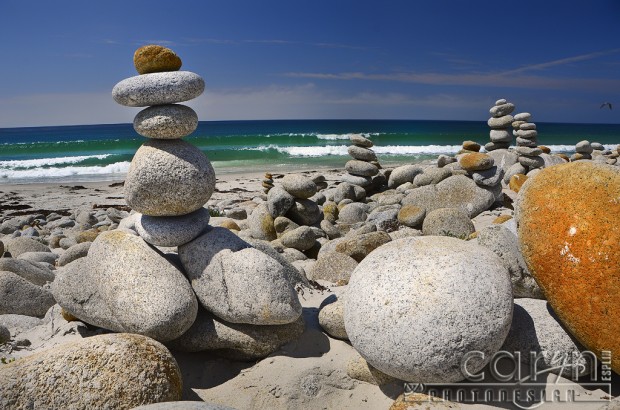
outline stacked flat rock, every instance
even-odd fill
[[[514,104],[510,103],[505,99],[499,99],[489,111],[492,116],[488,121],[488,125],[491,129],[490,134],[491,141],[485,145],[485,151],[491,151],[499,149],[507,149],[510,145],[512,141],[512,137],[508,129],[513,122],[514,118],[511,114],[515,108]]]
[[[515,121],[511,124],[514,130],[513,133],[516,138],[516,151],[518,155],[518,162],[528,171],[541,168],[544,166],[544,159],[540,156],[543,152],[543,148],[538,147],[536,123],[531,122],[531,113],[519,113],[514,116]]]
[[[272,174],[270,173],[265,173],[265,175],[262,181],[263,192],[266,194],[274,187],[273,183],[274,183]]]
[[[583,160],[587,160],[592,159],[592,154],[594,150],[593,144],[586,140],[584,140],[577,143],[575,147],[575,153],[570,158],[571,161]]]
[[[372,184],[372,177],[376,176],[379,172],[380,167],[375,152],[370,148],[374,145],[373,142],[361,135],[353,134],[350,138],[352,145],[348,147],[348,153],[353,159],[348,161],[345,165],[345,169],[347,172],[342,179],[345,182],[365,188]]]

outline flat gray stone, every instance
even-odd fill
[[[180,400],[182,392],[182,377],[181,372],[174,358],[164,346],[142,335],[126,334],[109,334],[90,337],[35,353],[27,357],[21,358],[10,364],[0,366],[0,408],[9,409],[129,409],[142,404],[155,403],[165,401]]]
[[[281,253],[274,248],[270,242],[265,241],[252,238],[247,238],[245,242],[279,262],[284,267],[285,275],[289,283],[294,286],[302,285],[303,286],[308,286],[308,282],[305,276],[293,265],[284,258]]]
[[[516,147],[515,151],[520,155],[531,156],[538,156],[542,154],[543,152],[540,148],[536,147],[530,147],[518,146],[520,147]]]
[[[45,252],[38,251],[40,252],[25,252],[20,254],[17,258],[21,260],[25,260],[36,263],[44,263],[54,265],[59,256],[60,255],[50,252],[43,251]]]
[[[376,166],[368,162],[356,160],[349,160],[345,165],[345,169],[348,173],[353,175],[367,177],[371,177],[378,174],[379,170]]]
[[[388,182],[388,188],[395,188],[407,182],[413,182],[415,176],[424,172],[423,168],[419,166],[415,165],[406,165],[395,168],[392,172],[389,177]]]
[[[309,273],[310,279],[315,280],[319,279],[328,281],[333,283],[337,283],[341,281],[348,282],[353,271],[357,267],[358,263],[355,259],[343,253],[332,251],[327,251],[320,254],[311,272]]]
[[[317,186],[311,179],[299,174],[286,174],[281,180],[282,188],[294,197],[300,199],[306,199],[311,197],[316,194],[317,190]]]
[[[592,353],[582,353],[585,349],[570,333],[561,323],[546,300],[522,298],[514,300],[514,307],[512,325],[501,349],[511,353],[520,353],[521,363],[528,364],[536,360],[536,371],[548,370],[552,373],[558,374],[569,379],[576,380],[581,376],[589,375],[592,369],[592,364],[597,362]]]
[[[514,131],[513,134],[518,137],[525,139],[532,140],[536,139],[538,134],[536,130],[524,130],[521,129]]]
[[[5,251],[10,252],[13,258],[16,258],[23,253],[28,252],[52,252],[47,246],[36,240],[29,237],[17,237],[4,242],[5,247]]]
[[[173,247],[182,245],[196,238],[208,226],[210,218],[209,211],[205,208],[201,208],[189,214],[178,216],[151,216],[140,214],[136,219],[136,229],[141,238],[152,245],[166,247]]]
[[[510,274],[510,278],[513,286],[513,293],[515,297],[544,299],[542,291],[530,273],[519,249],[519,244],[517,235],[505,226],[496,224],[487,227],[480,230],[477,238],[478,244],[492,251],[501,259],[503,264]]]
[[[175,216],[188,214],[201,208],[211,196],[215,188],[215,173],[206,155],[196,147],[182,140],[159,140],[151,139],[142,145],[137,151],[132,161],[125,180],[124,191],[127,204],[133,209],[145,215],[154,216]]]
[[[145,74],[128,78],[121,81],[115,85],[112,91],[112,96],[117,103],[125,106],[134,107],[143,107],[177,103],[193,99],[201,95],[204,90],[205,86],[204,80],[197,74],[187,71],[175,71],[171,72],[162,72]]]
[[[493,129],[503,129],[509,127],[512,123],[514,119],[511,115],[505,115],[503,116],[497,117],[493,117],[488,120],[488,126]]]
[[[591,154],[594,150],[591,145],[591,144],[588,140],[584,140],[579,142],[575,145],[575,151],[579,153],[587,154]]]
[[[119,230],[102,232],[91,245],[88,257],[78,259],[59,269],[55,280],[52,285],[52,291],[59,305],[76,317],[83,321],[109,330],[141,334],[160,341],[172,340],[185,332],[195,320],[198,304],[192,288],[183,274],[171,263],[139,237]]]
[[[344,174],[341,178],[342,182],[362,187],[366,187],[372,184],[372,178],[370,177],[366,177],[348,174]]]
[[[374,145],[372,141],[362,136],[357,134],[354,134],[350,136],[350,141],[355,145],[361,147],[370,148]]]
[[[447,165],[451,163],[457,162],[456,158],[446,155],[442,154],[438,156],[437,161],[437,167],[442,168]]]
[[[536,130],[536,128],[537,128],[535,123],[531,123],[527,122],[519,125],[519,129],[522,130]]]
[[[341,236],[341,232],[334,226],[334,224],[326,219],[325,219],[320,222],[320,227],[325,233],[329,239],[333,239],[338,238]]]
[[[460,366],[465,355],[474,350],[483,352],[485,360],[469,360],[467,370],[472,374],[478,373],[500,348],[509,330],[512,319],[512,290],[508,273],[497,256],[487,249],[454,238],[427,236],[398,239],[377,249],[365,258],[353,272],[344,302],[345,329],[353,346],[372,366],[392,377],[411,382],[442,383],[457,382],[464,379]]]
[[[487,154],[497,150],[504,150],[510,147],[510,142],[494,142],[492,141],[484,145],[485,151],[487,151]]]
[[[318,205],[314,202],[308,199],[296,199],[294,204],[285,216],[300,225],[313,225],[320,222],[323,217],[323,215]]]
[[[367,217],[367,213],[368,205],[361,203],[354,202],[344,206],[344,207],[340,209],[339,214],[338,221],[341,223],[352,224],[365,221]]]
[[[281,243],[288,248],[293,248],[303,252],[309,249],[314,245],[315,239],[315,235],[312,229],[307,226],[301,226],[283,234],[280,238]]]
[[[301,316],[292,323],[266,326],[226,322],[201,308],[196,320],[190,329],[179,338],[168,343],[169,347],[174,350],[189,352],[212,351],[233,360],[254,360],[263,358],[274,352],[283,345],[300,337],[305,328],[304,320]]]
[[[60,267],[64,266],[73,261],[82,257],[86,257],[90,248],[91,242],[83,242],[73,246],[69,248],[62,254],[58,260],[58,266]]]
[[[274,218],[285,215],[292,206],[293,206],[295,198],[288,192],[280,186],[274,186],[274,188],[270,189],[267,195],[267,207],[270,215]]]
[[[524,113],[519,113],[514,116],[514,120],[517,121],[524,121],[526,122],[530,120],[531,116],[531,114],[526,112],[522,112]]]
[[[369,162],[372,161],[377,161],[377,157],[374,151],[370,149],[365,148],[354,145],[348,147],[348,154],[352,157],[357,160]]]
[[[7,314],[15,314],[38,317],[43,317],[49,308],[56,303],[52,294],[43,288],[30,282],[14,273],[6,271],[0,271],[0,315]]]
[[[454,208],[440,208],[432,211],[427,214],[424,220],[422,228],[423,234],[429,236],[448,236],[464,240],[468,238],[475,230],[473,223],[468,216],[463,210]]]
[[[427,167],[422,174],[419,174],[414,177],[413,183],[418,186],[423,186],[432,184],[436,184],[449,177],[452,176],[452,172],[449,169],[432,167]]]
[[[211,228],[193,241],[179,247],[179,256],[196,294],[203,307],[222,319],[234,323],[242,323],[258,325],[270,325],[290,323],[298,319],[301,314],[301,308],[296,291],[288,279],[283,267],[279,262],[262,252],[254,248],[231,232],[223,228]]]
[[[513,135],[508,131],[504,129],[500,129],[502,130],[491,130],[490,133],[490,138],[491,142],[510,143],[511,143],[513,139]]]
[[[30,282],[30,283],[41,286],[49,282],[53,281],[55,277],[54,272],[49,269],[39,266],[26,260],[11,258],[0,258],[0,271],[6,271],[14,273]]]
[[[531,170],[533,169],[542,168],[544,165],[544,160],[539,156],[527,156],[523,155],[519,157],[519,163],[525,167]]]
[[[147,138],[164,139],[175,139],[182,138],[194,132],[198,124],[198,116],[192,108],[178,104],[167,104],[165,105],[158,105],[149,107],[139,112],[135,117],[133,122],[134,130],[139,134]]]
[[[333,201],[338,205],[342,200],[347,199],[355,201],[356,195],[354,187],[355,185],[347,182],[343,182],[338,185],[335,189],[333,193]]]
[[[491,108],[489,112],[492,116],[497,118],[500,117],[510,114],[514,111],[515,107],[514,104],[510,103],[503,103],[505,104],[496,105]]]
[[[492,187],[496,186],[501,183],[504,173],[503,167],[494,166],[489,169],[482,171],[475,171],[470,174],[472,178],[476,184],[481,186]]]
[[[495,201],[494,193],[477,186],[473,180],[463,175],[457,175],[448,178],[435,185],[430,185],[414,189],[402,201],[403,206],[408,204],[415,205],[424,209],[427,213],[435,209],[442,208],[458,208],[464,210],[471,219],[483,211],[488,210]]]

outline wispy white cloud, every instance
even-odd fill
[[[515,69],[502,72],[500,75],[511,75],[519,73],[526,71],[535,70],[540,70],[551,67],[563,65],[576,62],[590,60],[595,58],[620,52],[620,48],[613,49],[579,55],[536,64],[532,64],[521,67]]]

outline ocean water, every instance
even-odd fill
[[[217,173],[250,171],[281,172],[299,169],[342,168],[348,159],[347,148],[351,134],[360,134],[371,139],[381,163],[387,165],[414,163],[436,158],[440,154],[456,154],[464,140],[473,140],[483,145],[489,141],[489,129],[485,122],[469,121],[355,120],[275,120],[271,121],[224,121],[200,122],[196,131],[184,139],[198,147],[209,157]],[[130,124],[98,125],[21,128],[0,128],[0,184],[83,181],[122,179],[136,150],[146,139],[138,135]],[[576,142],[586,139],[602,143],[611,149],[620,144],[620,124],[577,124],[537,123],[540,144],[547,145],[555,152],[572,153]]]

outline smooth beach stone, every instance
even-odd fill
[[[278,237],[282,235],[287,232],[291,231],[299,227],[299,225],[287,218],[282,216],[278,216],[280,217],[275,218],[273,224],[277,234],[278,234]]]
[[[397,218],[400,223],[406,226],[414,228],[420,228],[424,219],[426,215],[425,209],[415,205],[403,205],[398,212]]]
[[[517,137],[516,140],[516,142],[518,146],[531,147],[537,147],[537,144],[535,140],[531,140],[519,137]]]
[[[350,139],[351,143],[357,146],[366,148],[370,148],[374,145],[372,141],[358,134],[354,134],[350,136]]]
[[[281,182],[282,188],[294,197],[300,199],[306,199],[311,197],[316,194],[317,190],[317,186],[311,179],[301,175],[297,174],[287,174],[282,178]]]
[[[378,174],[379,170],[376,166],[370,163],[364,161],[354,160],[349,160],[345,165],[345,170],[349,173],[353,175],[368,177],[371,177]]]
[[[346,183],[362,187],[367,187],[371,185],[372,183],[372,178],[370,177],[366,177],[348,174],[344,174],[341,178],[344,184],[345,183]]]
[[[65,310],[83,321],[109,330],[141,334],[160,341],[171,340],[183,334],[192,324],[196,316],[198,305],[196,298],[189,283],[183,274],[157,251],[139,237],[119,230],[105,231],[92,243],[87,257],[78,259],[59,270],[52,285],[52,292],[58,304]]]
[[[514,116],[514,120],[517,121],[522,121],[526,122],[530,120],[531,118],[531,114],[526,112],[522,112],[524,113],[519,113]]]
[[[509,167],[505,174],[503,179],[504,183],[508,184],[511,179],[514,175],[521,174],[525,175],[527,173],[527,169],[524,166],[517,162],[517,163]]]
[[[209,211],[205,208],[202,208],[189,214],[178,216],[151,216],[140,214],[136,219],[136,228],[138,235],[148,243],[156,246],[169,247],[179,246],[188,242],[195,238],[208,226],[210,218]]]
[[[251,246],[278,261],[284,268],[285,276],[288,281],[294,286],[302,285],[303,286],[308,286],[308,281],[298,269],[286,260],[279,251],[274,248],[270,242],[265,241],[252,238],[248,238],[243,240]]]
[[[377,157],[374,151],[369,149],[353,145],[348,147],[348,154],[352,157],[357,160],[366,161],[377,161]]]
[[[324,331],[331,336],[338,339],[348,340],[344,323],[344,306],[343,299],[335,297],[335,295],[331,295],[322,302],[319,312],[318,317],[319,324]]]
[[[326,219],[323,219],[320,223],[320,227],[325,233],[329,239],[332,239],[339,238],[341,235],[340,231],[335,227],[333,223]]]
[[[500,130],[491,130],[490,133],[490,138],[491,142],[508,142],[508,143],[512,142],[513,137],[510,132],[504,129]]]
[[[415,176],[424,172],[423,168],[417,165],[405,165],[396,168],[392,171],[388,179],[388,188],[395,188],[407,182],[413,182]]]
[[[303,252],[309,249],[314,245],[315,239],[315,235],[313,231],[309,227],[305,226],[301,226],[285,233],[280,237],[280,240],[283,245],[289,248],[293,248]]]
[[[544,167],[549,167],[551,166],[563,164],[567,162],[569,162],[559,156],[555,155],[551,155],[543,152],[540,156],[543,159],[544,163]]]
[[[590,154],[594,151],[589,141],[585,140],[582,141],[578,142],[575,146],[575,150],[577,153],[581,153]]]
[[[286,324],[265,326],[227,322],[201,308],[195,322],[187,332],[177,339],[166,344],[173,350],[188,352],[213,351],[232,360],[252,361],[266,357],[285,344],[299,338],[305,330],[305,324],[302,316],[291,323]]]
[[[462,239],[468,238],[475,230],[473,223],[465,212],[459,209],[453,208],[442,208],[431,211],[427,214],[422,225],[422,231],[424,235],[431,236],[447,236]]]
[[[215,174],[212,166],[205,154],[198,148],[193,145],[181,140],[159,140],[151,139],[142,145],[137,151],[132,161],[125,180],[124,191],[127,204],[136,211],[148,216],[175,216],[188,214],[202,208],[211,196],[215,188]]]
[[[503,115],[505,116],[497,117],[493,117],[489,119],[487,123],[490,128],[495,129],[502,129],[507,127],[511,125],[513,121],[513,117],[510,115]]]
[[[347,182],[343,182],[337,186],[333,192],[333,201],[338,204],[344,200],[347,199],[355,201],[356,196],[355,189],[354,185]]]
[[[365,221],[368,215],[367,212],[368,207],[366,204],[354,202],[346,205],[339,211],[339,215],[338,220],[341,223],[352,224]]]
[[[527,122],[519,125],[519,129],[522,130],[536,130],[536,128],[537,128],[535,123],[527,123]]]
[[[514,131],[513,134],[518,137],[525,139],[533,140],[534,138],[535,140],[538,135],[537,130],[524,130],[521,129]]]
[[[44,317],[48,309],[56,303],[51,293],[42,287],[34,284],[12,272],[4,271],[0,271],[0,315],[7,314],[15,314],[38,317]]]
[[[519,157],[519,163],[530,170],[540,168],[544,166],[544,160],[539,156],[528,156],[522,155],[520,156]]]
[[[157,105],[172,104],[193,99],[201,95],[204,90],[205,86],[204,80],[197,74],[187,71],[174,71],[172,72],[162,72],[145,74],[128,78],[121,81],[115,85],[112,91],[112,96],[117,103],[124,106],[135,107],[144,107]]]
[[[442,154],[438,156],[437,160],[437,164],[438,168],[442,168],[451,163],[457,162],[456,158],[443,154]]]
[[[489,209],[495,201],[495,197],[493,193],[486,189],[480,187],[471,179],[463,175],[456,175],[446,179],[435,185],[429,185],[412,190],[401,202],[403,206],[408,205],[415,205],[425,210],[427,213],[435,209],[442,208],[459,208],[465,211],[471,219],[482,212]]]
[[[60,257],[57,264],[59,268],[60,267],[64,266],[73,261],[83,257],[86,257],[91,246],[92,242],[82,242],[71,247],[66,250]]]
[[[493,151],[502,149],[506,149],[510,147],[510,143],[508,142],[494,142],[492,141],[484,145],[485,150],[489,153]]]
[[[36,240],[29,237],[18,237],[9,240],[5,242],[5,251],[10,252],[13,258],[17,258],[21,254],[27,252],[52,252],[47,246]]]
[[[480,144],[477,143],[473,141],[464,141],[462,145],[463,150],[478,152],[481,148]]]
[[[174,358],[164,346],[154,340],[139,335],[123,333],[94,336],[65,344],[24,357],[6,365],[0,366],[0,407],[5,408],[70,409],[101,409],[132,408],[139,405],[180,399],[182,394],[182,377],[181,372]]]
[[[271,189],[267,195],[267,207],[268,211],[272,218],[276,218],[285,215],[292,206],[294,205],[295,199],[290,193],[280,186],[277,186]]]
[[[221,319],[234,323],[243,323],[259,325],[270,325],[290,323],[296,320],[301,314],[301,307],[296,292],[283,267],[278,261],[262,252],[224,228],[209,228],[205,233],[191,242],[179,247],[179,256],[199,300],[204,307]]]
[[[422,174],[419,174],[414,177],[413,183],[418,186],[423,186],[431,184],[436,184],[449,177],[452,176],[452,172],[448,169],[433,167],[427,167]]]
[[[425,236],[405,238],[391,242],[374,251],[361,262],[352,274],[344,304],[345,328],[353,347],[373,366],[385,374],[410,382],[444,383],[457,382],[465,378],[460,368],[465,355],[473,350],[483,352],[484,359],[469,360],[467,370],[474,374],[484,367],[501,346],[510,328],[513,306],[511,285],[508,273],[497,256],[485,248],[450,237]]]
[[[134,66],[139,74],[143,74],[159,72],[177,71],[182,67],[182,62],[175,52],[169,48],[157,45],[147,45],[139,48],[135,51],[133,58]]]
[[[490,169],[494,164],[494,159],[488,155],[483,153],[468,153],[470,154],[465,154],[459,159],[459,163],[462,168],[467,171],[480,171]]]
[[[288,218],[300,225],[313,225],[320,222],[323,215],[320,208],[315,202],[308,199],[296,199],[293,205],[285,215]]]
[[[50,252],[24,252],[16,258],[20,260],[24,260],[35,263],[45,263],[49,264],[54,265],[59,256],[57,254]]]
[[[359,263],[369,254],[374,250],[391,241],[391,238],[388,233],[381,231],[377,232],[371,232],[348,237],[337,243],[334,250],[349,256]]]
[[[309,279],[316,280],[325,280],[333,283],[344,282],[348,282],[353,271],[357,267],[358,263],[355,259],[343,253],[332,251],[322,252],[317,259],[315,264],[309,275]]]
[[[518,155],[511,150],[507,149],[499,149],[486,153],[494,159],[494,165],[501,167],[505,171],[509,169],[512,165],[518,162]]]
[[[545,168],[523,186],[517,202],[516,215],[520,244],[527,265],[559,319],[580,343],[600,357],[602,351],[611,351],[611,367],[616,373],[620,373],[620,301],[620,225],[616,222],[620,211],[620,168],[589,162],[576,162]]]
[[[498,118],[510,114],[514,111],[515,107],[515,105],[511,103],[503,103],[505,104],[496,105],[489,110],[490,113],[493,117]]]
[[[520,155],[531,156],[539,156],[543,153],[541,149],[537,147],[524,147],[520,146],[515,148],[516,152]]]
[[[488,170],[471,172],[471,176],[475,183],[481,186],[494,187],[501,183],[502,179],[504,175],[504,170],[500,167],[494,166]]]
[[[477,243],[493,252],[502,260],[503,264],[510,274],[514,297],[527,298],[545,299],[540,288],[529,271],[520,250],[517,235],[504,225],[492,225],[480,230],[477,237]]]
[[[510,330],[501,349],[510,353],[520,353],[520,361],[525,364],[530,364],[532,359],[536,360],[535,371],[542,371],[547,369],[551,372],[576,381],[580,377],[590,374],[592,366],[596,364],[596,359],[592,353],[582,353],[583,347],[577,344],[569,333],[560,322],[547,301],[527,298],[514,299],[513,319]]]
[[[55,275],[51,270],[37,265],[25,260],[10,258],[0,258],[0,271],[6,271],[11,272],[25,279],[33,284],[41,286],[49,282],[53,282]]]
[[[273,240],[277,238],[276,230],[274,226],[274,220],[268,208],[267,204],[264,203],[257,206],[252,212],[248,218],[249,229],[252,236],[257,239],[269,240]]]
[[[495,106],[499,106],[507,103],[507,100],[505,99],[499,99],[495,102]]]
[[[195,111],[189,107],[178,104],[169,104],[149,107],[139,112],[135,117],[133,122],[134,130],[139,134],[145,137],[157,139],[177,139],[182,138],[194,132],[198,124],[198,117]]]
[[[593,142],[590,144],[593,149],[593,150],[597,151],[604,151],[605,149],[605,148],[601,143],[597,142]]]

